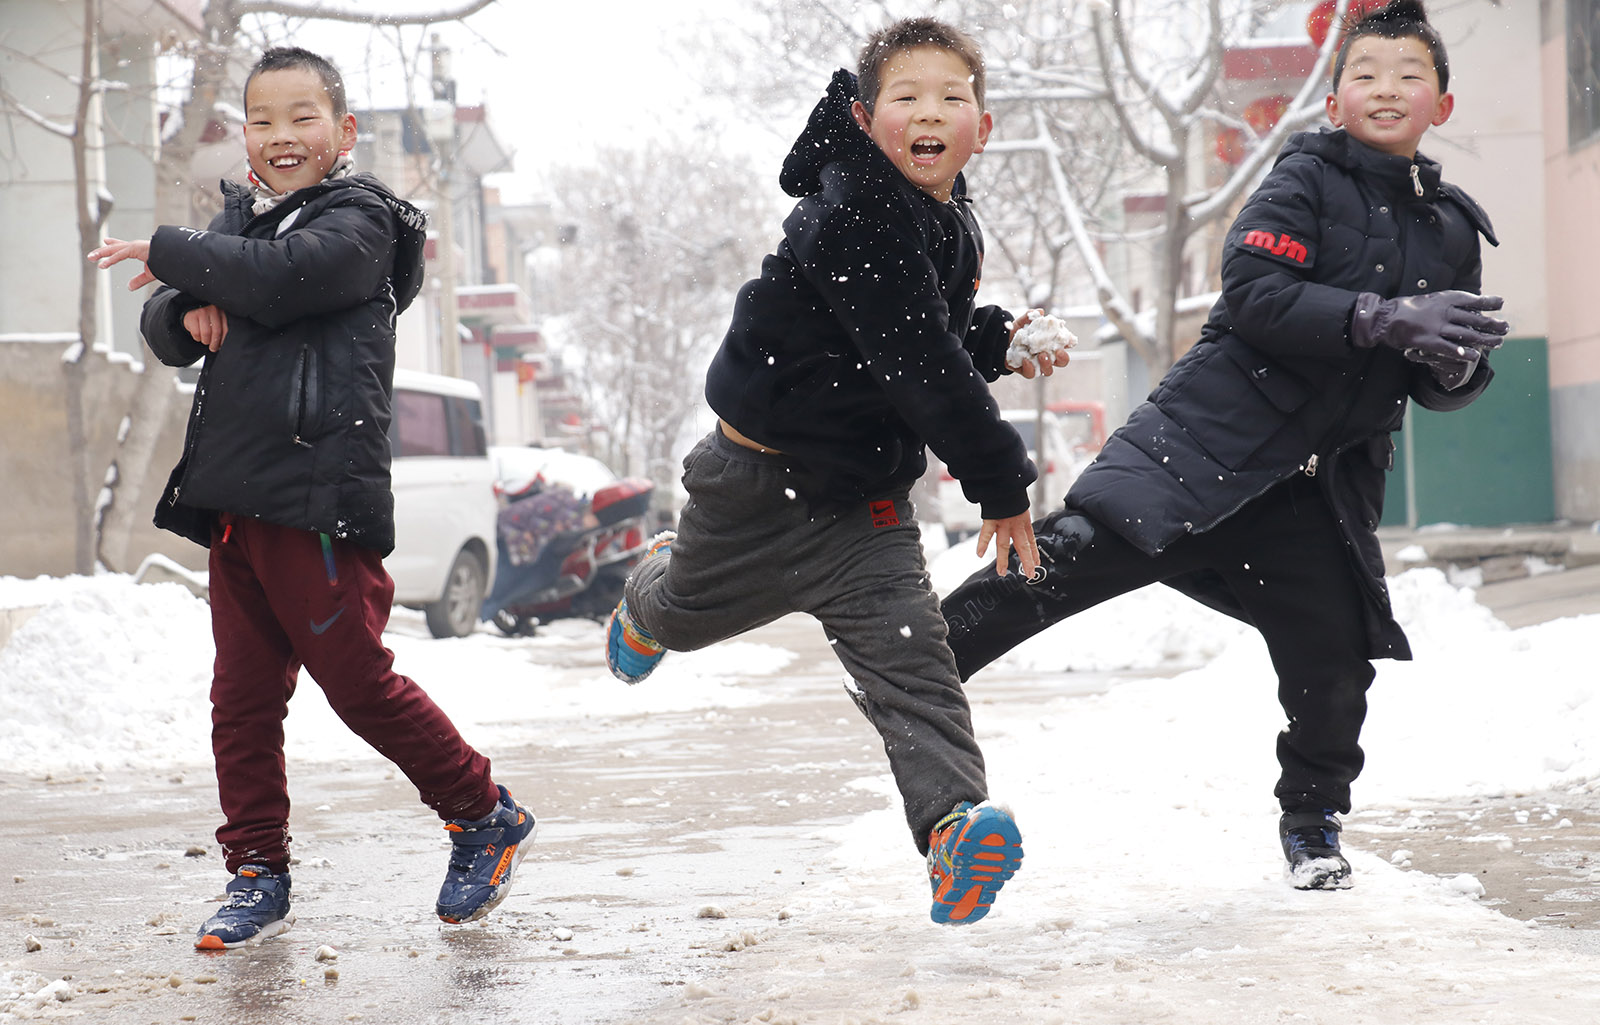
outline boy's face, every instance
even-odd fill
[[[1352,43],[1339,85],[1326,99],[1327,114],[1334,125],[1345,129],[1352,137],[1380,151],[1414,158],[1418,144],[1429,127],[1445,123],[1453,110],[1453,95],[1440,92],[1437,73],[1427,45],[1420,39],[1408,37],[1396,39],[1365,35]]]
[[[881,72],[881,86],[872,114],[858,101],[851,107],[854,118],[908,180],[938,200],[949,201],[955,179],[972,155],[983,151],[992,128],[992,117],[978,107],[970,69],[958,55],[930,45],[917,47],[892,55]]]
[[[356,146],[356,120],[347,112],[342,119],[335,117],[330,96],[319,75],[308,68],[295,67],[261,72],[250,81],[246,98],[246,121],[244,131],[248,162],[258,178],[276,192],[283,193],[322,182],[339,155]]]

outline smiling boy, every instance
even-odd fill
[[[1026,493],[1036,474],[1017,432],[1002,420],[986,383],[1003,373],[1013,319],[1001,308],[975,306],[983,243],[965,194],[962,170],[989,138],[982,59],[973,40],[943,23],[924,18],[897,22],[873,36],[862,50],[858,77],[839,70],[784,164],[779,183],[800,200],[784,224],[784,239],[736,299],[732,322],[707,374],[706,395],[720,422],[683,461],[688,501],[675,534],[661,537],[636,569],[608,628],[608,665],[619,678],[634,684],[652,672],[666,652],[697,649],[799,611],[814,616],[855,683],[857,700],[882,738],[915,845],[926,856],[934,921],[957,924],[979,920],[1022,859],[1020,836],[1009,812],[988,802],[984,766],[925,567],[908,490],[926,469],[925,445],[940,456],[985,517],[981,544],[995,539],[1002,568],[1015,552],[1025,573],[1037,564]],[[1013,368],[1029,377],[1067,363],[1064,349]]]
[[[381,561],[395,543],[389,445],[396,319],[423,283],[424,216],[372,176],[352,172],[356,128],[338,71],[325,58],[296,47],[264,52],[245,81],[247,185],[223,181],[224,209],[205,230],[163,225],[150,240],[111,240],[88,256],[105,268],[128,258],[146,263],[128,287],[161,284],[145,304],[140,327],[153,353],[166,364],[185,367],[203,358],[181,457],[158,504],[155,523],[209,548],[209,591],[216,655],[212,684],[213,746],[223,823],[216,833],[231,880],[221,907],[199,927],[196,949],[217,951],[271,938],[291,926],[288,815],[283,722],[302,665],[322,688],[331,707],[351,729],[397,765],[446,824],[452,852],[434,912],[447,923],[479,919],[507,896],[513,873],[533,839],[534,817],[491,778],[490,766],[415,682],[395,672],[382,638],[394,589]]]
[[[1408,399],[1439,412],[1464,408],[1484,391],[1493,376],[1485,354],[1499,345],[1508,325],[1484,312],[1500,308],[1500,298],[1480,295],[1480,235],[1495,242],[1488,217],[1465,193],[1441,180],[1438,164],[1416,153],[1419,139],[1453,111],[1445,49],[1418,0],[1395,0],[1350,28],[1334,66],[1327,111],[1335,128],[1292,136],[1223,243],[1222,293],[1197,341],[1071,487],[1064,509],[1035,524],[1045,572],[1037,583],[980,571],[947,596],[942,607],[963,681],[1019,643],[1071,615],[1146,584],[1161,582],[1258,627],[1268,646],[1287,723],[1277,737],[1279,836],[1289,881],[1299,889],[1339,889],[1352,883],[1337,835],[1364,757],[1359,740],[1375,658],[1410,659],[1409,646],[1391,608],[1376,531],[1383,509],[1385,477]]]

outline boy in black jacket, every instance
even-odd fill
[[[1020,837],[1008,812],[988,803],[983,764],[922,557],[908,490],[925,470],[925,443],[943,459],[985,516],[980,547],[997,540],[1001,571],[1014,548],[1025,573],[1037,566],[1026,492],[1036,473],[1016,432],[1002,420],[985,383],[1003,373],[1011,317],[998,307],[973,307],[983,249],[959,172],[989,136],[981,56],[969,37],[930,18],[898,22],[873,36],[862,51],[859,78],[839,70],[785,163],[780,183],[800,201],[784,224],[785,239],[738,296],[730,328],[708,371],[706,394],[720,424],[686,457],[683,481],[690,497],[675,535],[663,535],[636,569],[608,628],[608,664],[621,680],[639,682],[668,650],[694,650],[798,611],[816,616],[859,689],[858,700],[882,737],[915,842],[928,859],[935,921],[959,923],[980,919],[1021,858]],[[1017,368],[1029,376],[1067,362],[1064,349]]]
[[[435,911],[447,923],[480,918],[502,900],[534,834],[534,817],[491,778],[489,760],[474,750],[416,683],[396,673],[382,637],[394,590],[382,562],[394,540],[388,428],[391,417],[395,319],[422,287],[425,218],[371,175],[350,173],[357,126],[333,64],[301,48],[267,50],[246,78],[246,137],[250,186],[223,181],[225,208],[205,231],[163,225],[149,241],[114,240],[88,255],[105,267],[131,257],[147,264],[129,288],[161,282],[144,309],[140,327],[153,353],[168,365],[184,366],[204,357],[182,455],[156,511],[156,524],[209,547],[210,593],[214,632],[213,743],[224,823],[216,832],[232,879],[224,905],[198,930],[197,949],[224,949],[276,935],[290,927],[289,812],[282,725],[301,665],[316,679],[339,718],[405,772],[451,833],[453,851]]]
[[[1500,308],[1498,297],[1480,296],[1480,234],[1495,242],[1486,214],[1415,149],[1428,127],[1445,122],[1453,107],[1444,47],[1416,0],[1396,0],[1352,27],[1337,56],[1327,108],[1336,130],[1294,135],[1234,223],[1225,242],[1221,293],[1198,342],[1171,370],[1071,488],[1064,509],[1039,521],[1038,536],[1046,573],[1036,586],[983,570],[946,597],[943,608],[963,680],[1020,642],[1072,614],[1149,583],[1162,582],[1258,627],[1267,642],[1288,723],[1278,737],[1280,837],[1292,884],[1305,890],[1349,887],[1350,867],[1339,851],[1338,831],[1364,758],[1358,742],[1375,657],[1411,658],[1406,639],[1392,615],[1376,533],[1393,446],[1408,397],[1432,410],[1459,410],[1481,394],[1493,375],[1484,354],[1499,345],[1508,325],[1481,312]]]

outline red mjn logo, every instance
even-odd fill
[[[1305,262],[1308,250],[1301,244],[1294,241],[1285,233],[1275,239],[1271,231],[1253,230],[1246,234],[1242,241],[1244,245],[1262,248],[1277,256],[1285,256],[1301,264]]]

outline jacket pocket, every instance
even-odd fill
[[[290,382],[288,420],[293,440],[298,445],[310,447],[310,442],[322,432],[322,403],[320,367],[315,353],[309,345],[302,345],[297,355],[294,372]]]
[[[1180,379],[1174,377],[1169,394],[1160,394],[1159,405],[1193,436],[1195,440],[1223,466],[1234,470],[1246,468],[1254,456],[1276,439],[1311,396],[1311,386],[1306,381],[1232,336],[1209,346],[1215,350],[1200,358],[1198,365]],[[1297,443],[1294,457],[1305,458]]]

